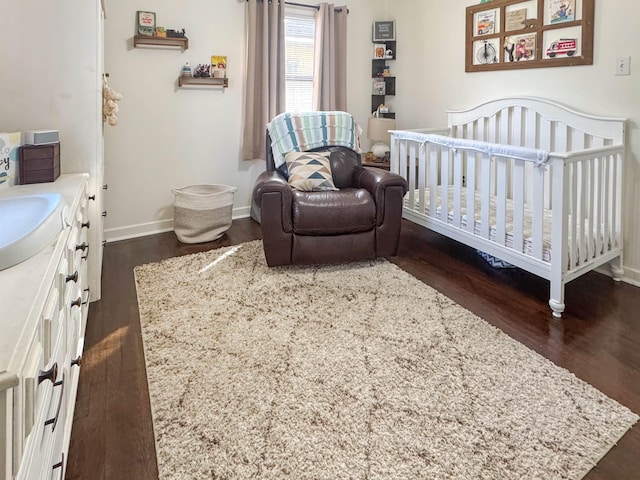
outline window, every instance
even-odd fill
[[[286,68],[285,72],[286,80],[285,90],[286,104],[286,111],[308,111],[312,110],[314,68],[314,55],[315,21],[314,11],[310,9],[310,15],[289,8],[285,13],[285,56]]]

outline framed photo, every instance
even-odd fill
[[[527,8],[507,11],[505,15],[505,31],[519,30],[524,28],[523,20],[526,20]]]
[[[575,8],[576,10],[575,0],[549,0],[548,8],[549,24],[554,24],[574,21],[576,17]]]
[[[475,27],[475,35],[478,36],[482,35],[493,34],[495,31],[496,13],[494,9],[490,11],[482,12],[477,14],[476,18]]]
[[[373,83],[372,94],[375,95],[385,95],[386,93],[386,85],[384,81],[374,81]]]
[[[373,23],[373,31],[372,38],[373,42],[378,42],[391,41],[395,40],[395,21],[377,21]]]
[[[529,33],[531,34],[514,35],[505,39],[504,49],[505,53],[505,61],[512,62],[518,62],[535,60],[536,56],[536,33]]]
[[[141,35],[154,36],[156,28],[155,19],[155,12],[137,11],[136,17],[137,19],[137,34]]]
[[[373,54],[373,58],[376,59],[384,59],[386,55],[386,45],[384,44],[374,44]]]

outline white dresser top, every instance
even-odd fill
[[[10,268],[0,271],[0,391],[15,384],[17,380],[16,373],[37,331],[39,315],[49,289],[55,277],[59,258],[64,249],[71,228],[66,227],[51,244],[34,256]],[[70,208],[67,214],[76,210],[79,203],[82,189],[88,178],[88,174],[69,174],[60,176],[55,182],[14,186],[0,190],[0,197],[41,193],[59,193]]]

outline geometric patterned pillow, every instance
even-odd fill
[[[289,173],[289,177],[288,181],[291,187],[301,191],[317,191],[338,190],[333,181],[329,158],[331,152],[297,152],[293,151],[286,154],[285,159]]]

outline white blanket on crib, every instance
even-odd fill
[[[393,133],[393,138],[417,140],[424,146],[428,143],[445,146],[454,151],[460,149],[473,151],[485,154],[491,157],[498,156],[517,159],[534,162],[538,166],[545,165],[549,159],[549,152],[544,150],[527,147],[499,144],[481,141],[445,136],[441,135],[416,132],[397,131]]]

